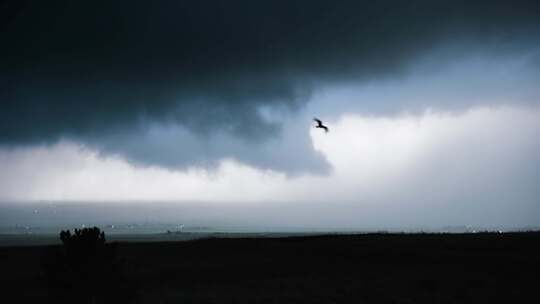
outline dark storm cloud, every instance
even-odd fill
[[[342,1],[247,1],[0,1],[0,101],[0,145],[52,142],[62,137],[96,143],[115,134],[144,133],[150,125],[179,125],[200,136],[221,132],[257,145],[280,132],[280,123],[267,121],[260,113],[261,108],[276,108],[293,113],[308,101],[313,88],[319,84],[384,77],[403,70],[414,60],[446,42],[480,45],[495,52],[518,51],[523,45],[538,44],[540,17],[538,1]],[[129,144],[117,148],[113,150],[130,155]],[[217,150],[212,157],[219,158],[220,147],[212,146]],[[239,158],[234,149],[228,149],[229,153]]]

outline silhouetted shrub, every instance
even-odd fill
[[[89,303],[97,303],[128,302],[133,295],[133,289],[129,285],[123,274],[123,263],[117,256],[117,243],[110,244],[106,243],[105,235],[98,227],[91,228],[75,229],[73,235],[69,230],[60,232],[61,248],[50,258],[44,264],[45,275],[51,296],[56,302]]]

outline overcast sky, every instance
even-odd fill
[[[485,225],[540,225],[540,5],[534,1],[243,1],[0,1],[0,200],[10,202],[40,201],[143,201],[145,205],[164,200],[178,203],[199,201],[216,205],[279,206],[277,214],[290,221],[301,220],[312,226],[361,221],[383,226],[472,224]],[[309,217],[286,212],[310,204],[317,206]],[[320,117],[331,130],[327,134],[313,127],[312,117]],[[335,215],[328,223],[328,212]]]

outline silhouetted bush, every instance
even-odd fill
[[[69,230],[60,232],[62,246],[55,254],[44,263],[45,274],[50,293],[56,302],[87,303],[96,303],[129,302],[133,295],[133,289],[129,285],[123,274],[123,263],[117,256],[117,243],[110,244],[106,243],[105,235],[98,227],[92,228],[75,229],[73,235]]]

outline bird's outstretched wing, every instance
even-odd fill
[[[322,126],[322,121],[317,118],[312,119],[316,122],[317,122],[318,126]]]
[[[329,130],[328,127],[327,127],[323,125],[322,124],[320,128],[324,129],[325,131],[326,134]]]

